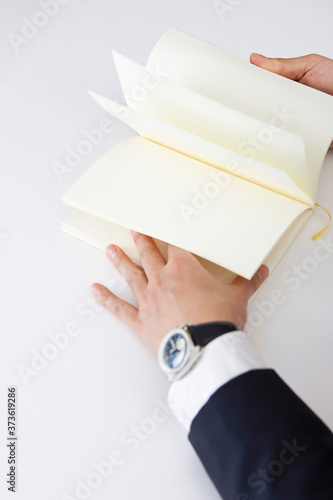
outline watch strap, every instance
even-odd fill
[[[194,344],[197,345],[204,346],[216,338],[226,333],[239,330],[237,326],[230,322],[223,321],[221,322],[213,322],[194,325],[187,325],[193,339]]]

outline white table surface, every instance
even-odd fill
[[[207,40],[245,59],[254,51],[273,56],[291,57],[315,52],[333,58],[332,3],[327,0],[237,0],[225,0],[225,4],[233,5],[223,18],[218,15],[212,0],[68,0],[56,9],[53,1],[53,15],[40,16],[41,2],[29,0],[0,0],[0,172],[0,260],[1,264],[0,367],[0,498],[15,498],[7,489],[5,476],[8,471],[6,442],[7,430],[6,402],[7,386],[16,385],[18,393],[17,434],[17,500],[47,500],[83,498],[83,491],[75,494],[76,480],[97,482],[84,498],[127,500],[215,499],[219,497],[187,440],[185,432],[165,408],[168,386],[153,357],[128,328],[103,310],[95,311],[89,286],[94,280],[109,284],[123,296],[135,303],[134,297],[100,251],[60,231],[60,222],[70,210],[62,204],[62,194],[108,149],[134,132],[112,118],[115,127],[76,167],[59,179],[53,169],[54,162],[64,163],[67,148],[76,148],[84,138],[83,131],[96,128],[107,115],[88,95],[87,88],[117,100],[121,94],[111,54],[112,48],[144,64],[154,44],[169,27],[175,27]],[[251,319],[259,325],[249,333],[263,357],[317,413],[332,429],[333,423],[332,387],[333,375],[332,351],[333,249],[315,250],[320,243],[333,241],[332,227],[314,243],[311,238],[326,222],[324,214],[318,209],[250,306]],[[19,373],[19,366],[31,367],[34,349],[40,353],[51,340],[49,336],[73,327],[81,329],[62,350],[48,352],[55,357],[28,377],[26,385]],[[333,213],[333,153],[329,153],[323,166],[317,201]],[[94,464],[104,462],[116,450],[119,459],[110,476],[98,482]],[[27,24],[24,18],[46,25],[30,33],[30,38],[19,38]],[[274,289],[280,289],[283,303],[272,307],[267,301]],[[140,437],[129,439],[136,427],[141,429]],[[300,266],[302,277],[297,280],[293,266]],[[152,417],[157,415],[162,422],[154,423]]]

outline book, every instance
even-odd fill
[[[145,67],[118,53],[112,53],[127,106],[91,92],[92,97],[108,112],[131,127],[137,134],[122,141],[107,152],[64,194],[63,201],[73,209],[60,226],[64,231],[103,250],[111,243],[119,245],[136,264],[141,263],[129,229],[152,236],[166,258],[167,242],[192,252],[207,270],[224,283],[229,283],[237,274],[250,280],[262,263],[273,269],[313,213],[319,176],[323,161],[333,138],[333,97],[257,67],[207,42],[175,29],[169,29],[154,46]]]

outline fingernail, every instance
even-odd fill
[[[138,233],[136,231],[132,230],[131,229],[131,233],[134,238]]]
[[[95,284],[91,285],[91,289],[92,293],[96,296],[100,294],[101,292],[101,288],[98,284],[94,283]]]
[[[259,268],[258,272],[260,279],[261,282],[265,281],[269,273],[269,270],[267,266],[264,265]]]
[[[107,248],[107,255],[112,259],[116,256],[118,249],[115,245],[109,245]]]

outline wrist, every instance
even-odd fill
[[[165,335],[160,344],[158,354],[158,361],[161,368],[170,381],[174,381],[180,379],[193,367],[200,357],[203,349],[209,342],[226,333],[239,330],[237,326],[230,322],[220,321],[218,322],[203,323],[194,325],[181,325],[171,330]]]

